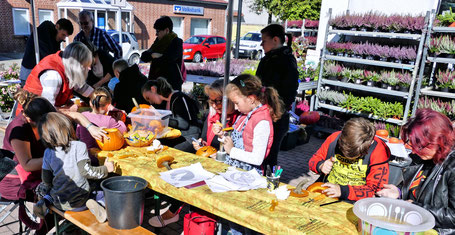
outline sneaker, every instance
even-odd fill
[[[33,214],[37,216],[42,219],[48,214],[49,210],[46,205],[44,199],[42,199],[33,205]]]
[[[107,220],[107,213],[104,207],[103,207],[94,200],[93,199],[89,199],[86,203],[86,206],[90,211],[95,216],[98,221],[98,222],[103,223]]]
[[[165,220],[161,217],[163,216],[156,216],[152,217],[149,221],[149,224],[154,227],[164,227],[171,223],[174,223],[178,221],[179,219],[179,215],[178,213],[169,219]]]

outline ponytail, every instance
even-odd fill
[[[287,44],[287,46],[292,47],[292,41],[293,37],[291,33],[287,33],[284,35],[286,35],[288,39]]]
[[[270,110],[270,114],[274,122],[280,119],[284,112],[284,104],[275,88],[271,87],[266,87],[262,86],[261,80],[257,77],[252,75],[246,74],[240,75],[230,82],[226,88],[226,95],[236,91],[245,96],[249,96],[252,95],[256,96],[259,101],[264,105],[268,105]]]
[[[100,87],[95,89],[92,96],[90,101],[94,108],[99,109],[100,107],[104,107],[112,103],[112,97],[110,93],[107,89],[103,87]]]
[[[23,89],[18,89],[14,95],[14,99],[23,107],[24,114],[34,122],[37,123],[42,116],[50,112],[56,112],[55,107],[46,99]]]

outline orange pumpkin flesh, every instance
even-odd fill
[[[327,189],[327,187],[323,187],[321,186],[325,183],[321,182],[316,182],[312,184],[313,185],[308,186],[306,190],[309,192],[312,192],[324,194],[327,196],[326,193],[321,192],[326,189]]]
[[[150,108],[150,105],[144,104],[140,104],[139,107],[141,109],[146,109]],[[133,107],[131,111],[131,112],[135,112],[137,109],[137,107]]]
[[[399,139],[394,137],[392,137],[389,139],[389,143],[402,143],[402,140]]]
[[[196,155],[205,157],[209,157],[213,154],[217,152],[217,149],[211,146],[203,146],[205,147],[201,147],[196,153]]]
[[[159,120],[153,120],[149,122],[149,128],[153,130],[154,133],[159,134],[164,130],[164,126],[162,124]]]
[[[103,138],[103,140],[102,141],[96,140],[97,143],[101,150],[106,151],[113,151],[118,150],[123,147],[125,141],[123,136],[121,132],[116,128],[107,128],[103,130],[106,131],[106,136],[109,138]]]
[[[387,130],[377,130],[376,133],[376,135],[385,139],[387,139],[387,138],[389,134]]]

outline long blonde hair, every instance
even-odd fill
[[[79,42],[73,42],[66,47],[62,54],[62,62],[65,70],[65,74],[69,82],[69,88],[78,88],[82,87],[85,83],[88,75],[88,69],[83,66],[92,60],[93,56],[90,50],[83,43]]]
[[[274,122],[280,119],[284,112],[284,105],[275,88],[271,87],[266,87],[262,86],[261,80],[257,77],[252,75],[246,74],[242,74],[237,77],[228,84],[226,88],[227,95],[230,96],[231,93],[236,92],[244,96],[248,96],[252,95],[256,97],[263,105],[265,104],[269,105],[270,109],[270,114]]]

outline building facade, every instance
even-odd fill
[[[174,31],[184,40],[195,34],[208,34],[224,36],[225,31],[227,0],[130,0],[126,8],[121,9],[121,26],[123,31],[134,32],[139,43],[140,49],[148,49],[156,38],[153,26],[155,20],[162,16],[170,16],[174,23]],[[74,37],[80,30],[78,22],[78,13],[83,9],[93,11],[95,18],[95,26],[108,30],[118,30],[120,26],[118,22],[119,17],[117,8],[111,7],[111,0],[35,0],[35,17],[37,25],[45,20],[50,20],[55,23],[60,17],[69,18],[73,23],[76,32],[68,38],[67,42],[72,42]],[[0,27],[0,52],[24,52],[26,41],[32,31],[32,15],[30,3],[25,0],[0,0],[0,16],[2,20]]]

